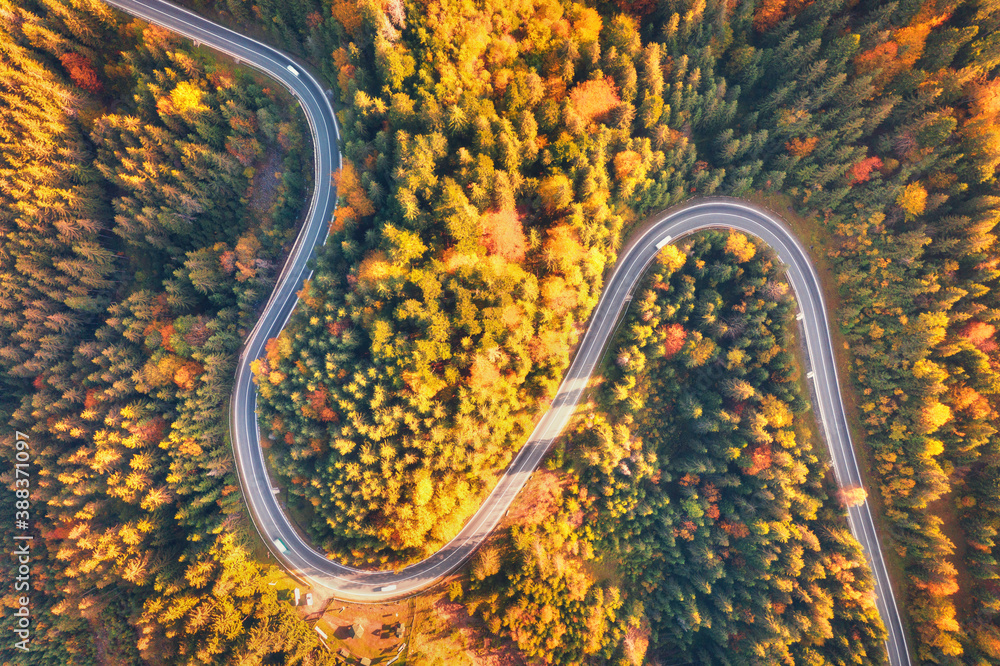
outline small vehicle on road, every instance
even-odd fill
[[[284,554],[288,552],[288,549],[280,539],[276,538],[272,540],[274,544],[280,553]]]
[[[388,592],[396,590],[397,586],[394,584],[383,586],[375,589],[376,592]]]
[[[297,77],[299,76],[299,74],[296,68],[290,65],[286,66],[290,73]]]

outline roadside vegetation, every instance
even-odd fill
[[[164,31],[124,18],[101,2],[48,0],[0,1],[0,395],[0,418],[6,426],[4,482],[14,488],[14,430],[28,434],[30,505],[28,528],[15,530],[15,493],[1,492],[4,542],[13,543],[12,534],[32,534],[30,591],[14,593],[14,566],[0,569],[4,597],[3,632],[10,638],[17,596],[30,597],[30,651],[15,650],[11,639],[2,648],[4,663],[61,666],[67,664],[228,664],[266,657],[287,664],[329,663],[311,630],[266,581],[272,567],[253,559],[227,435],[226,415],[238,348],[258,306],[273,284],[283,245],[292,237],[307,183],[309,149],[300,112],[266,80],[213,58]]]
[[[277,466],[303,499],[318,508],[312,536],[338,555],[364,565],[407,561],[432,551],[459,528],[515,449],[557,380],[625,230],[644,215],[697,195],[783,192],[803,215],[826,227],[844,306],[836,319],[846,336],[866,441],[874,452],[874,478],[885,507],[886,545],[901,557],[903,600],[920,658],[946,664],[998,660],[995,536],[998,523],[995,455],[996,167],[1000,159],[993,47],[998,19],[994,3],[977,1],[741,2],[693,0],[589,5],[548,0],[519,3],[387,2],[344,0],[300,18],[292,5],[254,5],[286,43],[307,53],[327,34],[338,46],[317,60],[339,84],[347,163],[341,178],[342,208],[306,304],[267,362],[273,397],[264,401],[265,422],[293,443],[273,451]],[[968,546],[959,560],[934,508],[939,498],[954,505]],[[954,594],[973,598],[957,616]],[[968,571],[968,589],[958,590],[958,568]]]
[[[901,561],[901,599],[920,660],[938,664],[1000,664],[996,540],[1000,522],[997,313],[996,168],[1000,161],[1000,84],[995,80],[1000,6],[991,0],[673,0],[630,2],[399,0],[190,0],[226,20],[253,24],[279,45],[311,59],[336,87],[344,136],[341,205],[296,316],[255,367],[272,461],[300,509],[312,511],[311,537],[336,557],[363,566],[398,565],[435,551],[471,515],[552,394],[627,230],[649,214],[699,195],[786,194],[803,217],[825,227],[842,305],[836,320],[847,340],[849,368],[888,530],[883,542]],[[121,18],[97,0],[0,0],[0,115],[0,409],[10,426],[32,436],[39,653],[23,663],[94,663],[103,645],[121,646],[120,660],[227,663],[258,652],[292,664],[324,660],[315,639],[257,580],[236,527],[244,523],[223,418],[238,346],[270,284],[302,199],[307,146],[293,105],[268,83],[216,60],[159,30]],[[556,452],[555,468],[580,478],[561,486],[551,516],[510,536],[517,567],[481,562],[476,611],[529,652],[567,663],[651,652],[723,663],[769,658],[846,659],[837,640],[868,660],[880,630],[860,605],[849,629],[823,597],[801,599],[811,584],[832,597],[866,592],[851,539],[837,537],[841,519],[810,442],[798,429],[740,421],[730,435],[746,445],[730,460],[709,427],[753,388],[752,413],[763,413],[765,392],[796,414],[802,405],[764,375],[789,360],[784,346],[730,361],[729,347],[752,333],[694,328],[662,308],[688,297],[679,275],[730,286],[727,270],[767,276],[761,247],[743,264],[718,259],[717,239],[705,238],[706,268],[680,264],[639,310],[686,331],[676,358],[662,359],[645,345],[668,333],[659,329],[616,350],[601,399],[612,436],[605,451],[596,419]],[[696,417],[665,377],[696,379],[725,347],[727,372],[748,386],[721,386]],[[785,574],[744,584],[751,543],[772,551]],[[576,549],[592,537],[595,550],[620,554],[590,579]],[[780,293],[746,305],[770,313],[761,324],[780,342]],[[549,582],[583,595],[578,606],[543,601]],[[796,435],[788,450],[771,443],[769,466],[746,474],[768,456],[755,437]],[[665,435],[644,421],[659,408],[675,403]],[[942,529],[942,516],[956,516],[962,555]],[[690,303],[718,308],[740,303],[694,292]],[[667,434],[703,442],[705,451],[677,451]],[[840,556],[849,582],[816,573]],[[515,603],[487,589],[508,574]],[[596,523],[564,536],[585,508]],[[704,605],[729,589],[733,611]],[[689,570],[656,577],[658,558]],[[701,455],[706,467],[680,468],[685,456]],[[640,394],[649,404],[622,424]],[[677,365],[696,349],[704,365]],[[538,602],[538,617],[512,611]],[[0,500],[13,516],[13,493]]]
[[[889,529],[885,543],[902,558],[904,599],[920,658],[945,663],[998,659],[996,572],[995,404],[995,167],[1000,160],[993,50],[995,7],[987,2],[671,2],[584,5],[541,0],[526,3],[366,2],[353,14],[350,2],[337,2],[289,40],[310,47],[317,32],[334,34],[339,46],[322,64],[339,83],[347,165],[341,177],[343,204],[327,254],[319,262],[307,304],[267,362],[273,396],[263,406],[266,422],[293,443],[273,452],[279,468],[304,500],[318,507],[313,537],[337,554],[362,564],[406,561],[429,553],[458,529],[515,449],[557,379],[601,285],[598,277],[614,258],[625,228],[645,214],[697,195],[783,192],[835,238],[829,248],[844,299],[838,322],[847,337],[854,383]],[[933,506],[940,497],[955,504],[969,546],[960,562]],[[256,7],[280,26],[296,25],[290,6]],[[952,596],[959,592],[975,599],[960,618]],[[957,568],[969,571],[970,589],[958,591]]]
[[[623,326],[608,348],[612,362],[565,443],[556,450],[548,477],[550,507],[543,520],[520,523],[477,555],[465,600],[495,632],[509,635],[529,657],[548,663],[582,663],[588,655],[600,655],[606,663],[726,663],[724,655],[732,652],[744,664],[808,663],[817,664],[885,663],[885,632],[875,606],[873,581],[860,547],[850,533],[821,442],[813,442],[804,420],[814,418],[796,380],[801,372],[789,347],[796,309],[773,253],[739,233],[708,232],[665,249],[638,291]]]

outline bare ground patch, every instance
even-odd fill
[[[278,193],[278,188],[281,181],[281,170],[283,166],[281,150],[275,145],[271,145],[256,166],[254,176],[249,187],[247,208],[261,220],[266,219]]]
[[[442,595],[428,610],[442,620],[462,637],[466,655],[474,666],[524,666],[527,662],[510,641],[490,634],[484,625],[476,618],[469,616],[465,605],[450,601]]]

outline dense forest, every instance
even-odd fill
[[[372,563],[408,560],[432,550],[455,530],[514,451],[553,387],[627,227],[648,213],[705,193],[763,197],[779,207],[789,200],[820,237],[841,296],[838,317],[859,412],[858,442],[868,453],[874,502],[884,519],[886,545],[898,571],[916,654],[930,663],[996,663],[1000,658],[995,537],[1000,523],[995,426],[997,284],[995,170],[1000,158],[996,31],[1000,6],[987,0],[791,1],[672,0],[633,3],[389,1],[335,2],[303,14],[301,5],[232,2],[213,6],[225,16],[263,19],[275,40],[318,61],[340,88],[347,166],[340,180],[344,204],[304,308],[259,370],[272,395],[263,406],[266,423],[290,445],[273,450],[275,466],[315,515],[311,527],[315,540],[347,560]]]
[[[885,633],[876,608],[872,579],[861,549],[848,530],[840,497],[812,441],[806,402],[799,389],[800,372],[791,354],[795,307],[773,254],[740,234],[711,232],[666,248],[634,299],[629,315],[608,351],[605,375],[568,441],[559,445],[541,494],[552,508],[534,513],[542,520],[522,522],[477,554],[466,599],[496,633],[508,632],[525,654],[549,663],[581,663],[585,655],[600,654],[610,663],[642,664],[645,650],[657,663],[804,664],[885,663]]]
[[[266,81],[211,57],[161,30],[122,17],[100,2],[48,0],[0,2],[0,380],[0,413],[8,428],[4,482],[14,488],[14,430],[27,434],[30,528],[15,533],[32,535],[29,651],[15,650],[13,638],[3,644],[4,664],[223,664],[265,658],[292,665],[328,662],[312,631],[264,580],[270,567],[254,559],[232,461],[225,415],[241,338],[273,283],[282,248],[292,236],[308,182],[309,148],[300,111]],[[3,492],[4,540],[11,545],[15,511],[25,495]],[[3,633],[12,638],[18,594],[4,594]],[[15,566],[0,569],[3,588],[13,592]]]
[[[870,466],[870,497],[881,514],[918,660],[938,664],[1000,664],[998,363],[995,169],[1000,162],[999,4],[994,0],[645,0],[633,2],[398,0],[190,0],[187,4],[250,30],[311,61],[338,89],[345,167],[337,176],[342,203],[295,318],[255,367],[272,460],[316,543],[355,565],[395,564],[422,557],[456,532],[519,446],[556,386],[626,232],[646,215],[700,194],[752,195],[800,215],[818,237],[841,296],[836,312],[859,416],[857,444]],[[93,0],[0,0],[0,198],[0,414],[31,439],[37,652],[9,656],[14,663],[138,663],[323,662],[315,637],[264,583],[249,544],[223,416],[240,341],[269,287],[303,199],[308,148],[295,110],[275,87]],[[867,575],[820,462],[822,448],[794,418],[803,412],[788,341],[787,300],[766,250],[739,236],[709,235],[664,256],[625,323],[590,414],[552,455],[548,515],[515,527],[476,558],[464,598],[492,629],[544,661],[755,663],[867,663],[881,658]]]

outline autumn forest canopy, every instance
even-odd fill
[[[992,0],[661,0],[586,2],[563,0],[187,0],[189,7],[306,59],[334,91],[342,138],[337,210],[289,325],[254,363],[263,446],[294,519],[315,545],[352,567],[398,567],[438,551],[474,513],[549,404],[622,245],[647,216],[699,196],[747,197],[788,216],[822,265],[855,441],[914,655],[921,664],[1000,664],[1000,590],[996,540],[1000,524],[1000,372],[996,169],[1000,161],[1000,4]],[[0,415],[32,439],[37,642],[31,654],[3,653],[13,663],[334,663],[307,623],[264,581],[275,569],[261,557],[235,475],[226,412],[238,350],[275,281],[311,189],[311,147],[302,113],[277,83],[94,0],[0,0]],[[541,663],[882,664],[885,631],[874,605],[875,587],[843,506],[859,500],[838,492],[805,387],[794,301],[773,251],[743,234],[713,230],[665,248],[638,288],[580,410],[505,523],[448,591],[490,633]],[[414,648],[413,663],[446,663],[438,654]]]

